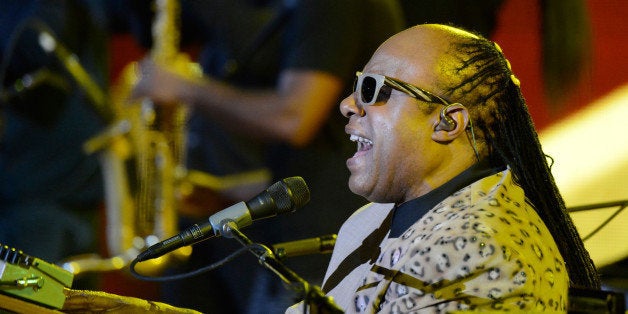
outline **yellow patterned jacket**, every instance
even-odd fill
[[[568,284],[569,280],[563,259],[549,231],[526,198],[523,189],[514,182],[510,168],[472,183],[446,198],[417,221],[399,237],[391,238],[387,233],[379,244],[380,253],[377,257],[346,271],[344,276],[336,281],[328,293],[346,313],[448,313],[460,311],[519,312],[566,312]],[[356,211],[341,228],[325,278],[324,287],[329,286],[330,277],[339,268],[346,267],[346,260],[353,258],[374,231],[380,227],[393,208],[393,204],[379,204],[371,203]]]

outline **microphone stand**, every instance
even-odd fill
[[[231,220],[226,220],[221,223],[221,228],[220,232],[223,237],[234,238],[244,246],[248,248],[251,253],[257,257],[260,264],[277,275],[286,285],[287,287],[303,296],[304,305],[310,305],[310,313],[344,313],[344,311],[335,303],[331,297],[325,295],[319,287],[315,285],[311,285],[282,263],[277,258],[269,248],[261,244],[253,243],[248,237],[238,230],[236,223]]]
[[[569,212],[575,212],[606,208],[611,207],[616,207],[621,206],[622,208],[628,206],[628,200],[622,200],[620,201],[609,202],[603,203],[593,204],[567,208],[568,213]]]
[[[582,237],[582,241],[587,241],[596,234],[603,228],[607,225],[627,207],[628,207],[628,200],[624,200],[620,201],[602,203],[567,208],[567,212],[570,213],[608,208],[615,207],[620,207],[613,213],[604,221],[596,228],[587,235]]]

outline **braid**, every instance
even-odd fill
[[[457,61],[449,72],[454,81],[453,85],[443,89],[448,91],[449,95],[461,100],[468,107],[474,123],[475,131],[482,146],[482,153],[491,160],[501,162],[510,166],[515,178],[525,191],[527,197],[549,229],[565,260],[572,286],[599,289],[600,283],[596,270],[573,223],[551,173],[525,102],[519,87],[519,82],[513,74],[509,64],[496,44],[481,37],[455,36],[454,43],[449,53]]]

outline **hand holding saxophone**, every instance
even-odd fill
[[[190,72],[195,72],[193,63],[187,63],[180,66],[167,66],[160,65],[151,59],[146,58],[136,65],[137,81],[133,88],[130,96],[132,101],[141,98],[148,98],[158,104],[170,105],[179,103],[194,104],[194,89],[200,87],[200,81],[193,75],[189,75]],[[188,68],[184,74],[179,69],[182,67]]]

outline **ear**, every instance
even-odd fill
[[[451,142],[459,136],[465,134],[465,131],[469,123],[469,113],[467,108],[463,105],[459,103],[454,103],[445,107],[440,111],[440,115],[438,123],[434,128],[434,132],[432,134],[432,139],[437,142]]]

